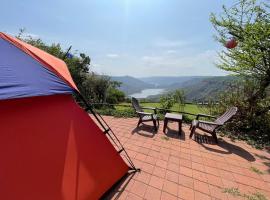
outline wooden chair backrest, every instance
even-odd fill
[[[223,124],[232,118],[237,112],[238,108],[236,107],[232,107],[228,109],[227,110],[223,115],[222,115],[215,120],[215,122],[222,124]]]
[[[138,100],[136,98],[132,97],[131,101],[132,105],[135,110],[135,111],[140,112],[142,112],[143,111],[139,104]]]

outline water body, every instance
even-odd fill
[[[145,89],[141,91],[142,92],[132,94],[130,95],[129,96],[137,98],[146,98],[153,95],[157,95],[163,93],[164,91],[164,89]]]

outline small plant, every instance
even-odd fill
[[[184,90],[183,90],[177,89],[179,90],[175,90],[173,94],[173,96],[175,103],[179,104],[178,105],[178,111],[182,112],[184,111],[185,103],[185,95]]]
[[[171,93],[167,93],[169,94],[165,94],[160,97],[160,106],[161,108],[163,113],[166,113],[167,110],[171,109],[175,102],[173,96],[173,94]]]
[[[250,170],[258,174],[262,174],[264,173],[257,168],[255,167],[250,167]]]
[[[162,136],[161,139],[167,141],[169,140],[169,137],[165,136]]]
[[[267,200],[267,198],[262,194],[258,192],[255,193],[251,194],[253,195],[247,195],[247,199],[250,200]]]
[[[252,193],[251,195],[239,193],[241,192],[237,189],[239,188],[226,188],[222,191],[225,193],[227,193],[235,197],[242,197],[243,199],[252,200],[267,200],[267,199],[264,194],[260,193],[261,192]]]
[[[240,196],[242,196],[239,190],[237,189],[239,188],[225,188],[223,192],[226,193],[230,194],[235,197]]]

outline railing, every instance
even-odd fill
[[[193,116],[197,116],[197,114],[187,112],[176,110],[169,109],[155,108],[160,111],[171,112],[179,113]],[[102,103],[91,103],[94,107],[95,105],[110,106],[118,106],[123,107],[134,108],[130,105],[120,104],[116,104]],[[142,107],[144,107],[143,105]]]

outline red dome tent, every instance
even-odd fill
[[[100,116],[94,113],[89,105],[86,106],[104,129],[103,132],[82,108],[77,105],[71,94],[75,92],[81,96],[71,76],[65,63],[61,60],[41,50],[6,34],[0,32],[0,108],[1,112],[0,119],[1,123],[0,144],[0,198],[6,200],[75,200],[98,199],[131,169],[137,170],[114,134]],[[130,168],[122,158],[120,152],[124,154],[131,167]],[[119,152],[114,147],[111,142],[115,142],[114,146],[118,146]],[[109,140],[107,136],[113,140]]]

